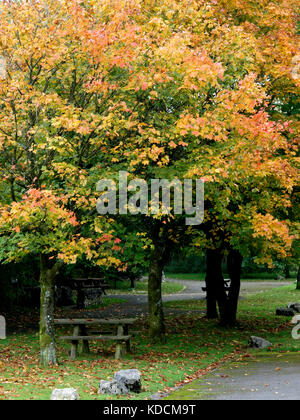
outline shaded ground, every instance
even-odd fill
[[[167,399],[184,400],[300,400],[300,353],[279,355],[274,354],[258,356],[253,360],[237,362],[233,362],[218,369],[212,373],[186,386],[171,394]]]
[[[107,297],[123,299],[123,302],[112,305],[105,308],[85,310],[80,310],[64,308],[56,310],[56,317],[91,317],[95,318],[110,317],[134,317],[138,318],[147,316],[148,312],[147,294],[115,294]],[[163,296],[163,302],[180,301],[190,301],[205,300],[206,293],[201,290],[205,285],[204,281],[182,280],[172,279],[167,280],[182,284],[185,288],[182,292]],[[17,331],[22,331],[24,327],[36,329],[39,322],[39,312],[35,309],[27,309],[22,315],[19,310],[14,314],[9,313],[5,314],[8,322],[8,334]],[[292,282],[272,281],[264,281],[258,282],[253,281],[242,283],[241,293],[241,297],[253,295],[286,285],[290,285]],[[198,309],[189,309],[171,308],[165,307],[164,311],[166,315],[179,314],[177,315],[192,313],[201,314],[205,313],[204,307]]]
[[[126,302],[119,304],[113,306],[105,309],[99,310],[84,311],[85,316],[90,317],[95,317],[99,316],[103,317],[110,316],[132,316],[137,317],[147,315],[148,311],[147,304],[147,295],[136,294],[138,295],[118,294],[120,295],[112,295],[111,297],[124,299]],[[195,281],[172,279],[167,280],[182,284],[186,287],[182,292],[163,296],[163,302],[166,302],[182,300],[200,300],[205,299],[206,294],[202,289],[205,285],[205,281]],[[242,282],[241,296],[243,296],[260,293],[271,289],[291,284],[291,282],[273,281],[267,281],[257,282],[254,281],[250,282]],[[165,314],[174,313],[188,312],[185,310],[165,308]],[[71,311],[69,315],[74,316],[78,311],[75,312]],[[187,311],[190,312],[203,312],[203,310],[198,311]]]
[[[168,395],[188,383],[188,390],[196,390],[195,381],[199,382],[199,378],[208,382],[208,372],[213,373],[230,361],[243,360],[250,361],[249,355],[258,355],[257,351],[249,350],[247,344],[251,335],[260,336],[272,342],[273,346],[270,350],[260,354],[273,354],[276,361],[278,353],[300,354],[300,340],[293,340],[291,334],[292,330],[291,317],[279,317],[274,313],[277,306],[285,306],[290,302],[299,302],[300,292],[292,285],[248,296],[239,303],[239,326],[233,329],[222,328],[216,320],[208,320],[198,311],[205,308],[205,300],[187,300],[168,303],[170,312],[166,315],[167,340],[165,344],[153,343],[149,340],[147,319],[143,316],[139,317],[133,328],[135,335],[132,341],[132,351],[118,361],[114,360],[115,344],[110,342],[90,342],[91,354],[81,356],[75,361],[69,359],[68,352],[70,347],[69,343],[57,339],[57,353],[60,364],[54,367],[42,368],[38,365],[39,353],[38,316],[37,310],[30,312],[25,311],[25,316],[14,315],[21,332],[10,334],[0,344],[0,399],[50,399],[52,389],[75,387],[78,391],[81,399],[152,399],[154,394]],[[97,394],[100,379],[110,380],[119,369],[140,369],[143,379],[143,390],[140,394],[120,397]],[[102,317],[105,311],[109,317],[114,309],[112,305],[109,309],[95,310],[94,316]],[[56,329],[56,336],[65,335],[70,329],[61,327]],[[219,377],[218,382],[227,381],[234,374],[230,373]],[[171,309],[182,309],[180,314],[171,315]],[[205,394],[210,393],[210,385],[206,383]],[[286,393],[283,385],[279,385],[279,392]],[[200,398],[199,393],[195,396],[189,394],[188,398]],[[225,382],[225,391],[232,384]],[[69,316],[62,311],[56,315]],[[296,368],[292,366],[292,374],[297,373]],[[32,329],[25,328],[28,324],[32,324]],[[277,368],[283,359],[278,359]],[[86,313],[75,315],[86,316]],[[292,385],[298,385],[295,380]],[[257,390],[261,384],[256,384]],[[9,326],[12,320],[8,319]],[[281,372],[274,369],[277,374]]]

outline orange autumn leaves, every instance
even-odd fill
[[[264,215],[258,213],[254,215],[253,220],[253,236],[254,240],[261,238],[267,239],[267,243],[264,239],[263,246],[265,252],[263,257],[257,259],[259,263],[264,263],[268,264],[272,267],[272,260],[270,257],[270,249],[268,250],[267,248],[272,248],[273,253],[277,254],[280,258],[286,258],[291,247],[294,238],[289,232],[289,228],[288,224],[284,221],[280,221],[275,219],[272,215],[268,214]]]
[[[71,254],[76,255],[79,239],[75,237],[74,230],[78,224],[75,214],[65,208],[66,200],[64,197],[55,197],[51,191],[43,190],[30,189],[22,198],[20,202],[14,202],[10,205],[5,206],[0,209],[0,231],[2,236],[7,235],[7,245],[6,261],[12,261],[17,255],[21,258],[27,254],[34,253],[59,253],[62,259],[66,262],[70,259],[72,259]],[[18,235],[13,235],[9,236],[10,232],[14,232]],[[73,253],[69,252],[73,247]]]
[[[8,262],[21,259],[28,254],[36,255],[40,253],[49,255],[52,258],[56,258],[68,264],[75,263],[80,256],[85,255],[87,259],[94,259],[95,263],[101,265],[105,263],[119,265],[120,263],[116,258],[112,258],[108,250],[116,244],[112,235],[104,234],[98,235],[98,239],[94,242],[92,238],[83,237],[77,230],[79,223],[74,212],[67,209],[68,199],[66,196],[55,196],[51,191],[45,190],[30,189],[22,198],[22,200],[0,208],[0,242],[5,240],[5,251],[3,246],[2,252],[4,259]],[[109,245],[107,251],[104,250],[100,260],[98,256],[97,245],[101,242]]]

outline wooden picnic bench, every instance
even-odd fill
[[[92,278],[86,277],[88,278],[72,278],[71,283],[71,287],[77,291],[77,307],[79,308],[83,308],[84,306],[85,294],[85,289],[99,289],[102,295],[106,295],[106,290],[110,288],[110,285],[105,282],[104,282],[102,278]]]
[[[229,279],[224,279],[225,290],[227,293],[230,289],[230,284],[231,280]],[[207,291],[207,287],[202,287],[203,292],[204,291]]]
[[[79,341],[82,341],[82,351],[85,353],[89,353],[89,341],[108,341],[106,340],[116,341],[117,345],[116,346],[115,358],[120,359],[125,353],[124,343],[126,347],[127,352],[130,352],[130,341],[133,334],[129,334],[129,327],[137,320],[132,318],[124,319],[126,318],[118,319],[98,319],[94,318],[92,319],[55,319],[54,322],[57,325],[73,326],[73,336],[60,336],[59,339],[71,342],[71,351],[70,356],[72,360],[77,358]],[[89,327],[100,327],[101,325],[114,327],[115,332],[112,336],[112,331],[93,331],[89,330]]]

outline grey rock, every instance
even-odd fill
[[[114,380],[119,384],[123,385],[131,391],[137,393],[141,392],[141,372],[136,369],[130,369],[126,370],[122,370],[116,373],[114,377]]]
[[[76,389],[72,388],[67,388],[63,389],[57,389],[53,390],[51,397],[51,400],[78,400],[80,399],[78,393]]]
[[[288,305],[288,309],[291,309],[298,313],[300,313],[300,303],[291,303]]]
[[[276,315],[281,316],[294,316],[295,314],[295,313],[294,309],[288,308],[278,308],[276,311]]]
[[[0,339],[6,339],[6,321],[4,316],[0,316]]]
[[[115,395],[128,394],[129,392],[125,385],[121,384],[114,380],[112,381],[108,381],[102,380],[101,379],[100,384],[98,391],[99,394],[108,394]]]
[[[249,342],[250,347],[261,349],[267,348],[272,346],[272,343],[260,337],[252,336],[251,335]]]

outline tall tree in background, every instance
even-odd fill
[[[104,30],[105,44],[110,46],[106,57],[102,56],[102,69],[106,66],[108,74],[118,53],[121,34],[119,38],[112,35],[115,31],[114,22],[103,27],[103,21],[96,25],[95,20],[91,23],[85,10],[75,2],[53,1],[46,3],[37,2],[1,2],[0,49],[2,68],[0,86],[0,141],[1,207],[0,232],[1,236],[1,260],[5,262],[19,261],[26,255],[38,255],[40,260],[41,308],[40,336],[42,364],[56,363],[53,330],[53,296],[54,280],[62,263],[73,263],[83,255],[97,265],[102,266],[120,263],[114,251],[113,230],[108,222],[96,214],[96,189],[95,158],[102,142],[95,139],[99,120],[98,114],[105,105],[108,94],[98,95],[89,91],[89,85],[95,78],[100,64],[90,59],[91,55],[81,42],[80,33],[94,29],[89,38],[91,47],[93,36]]]
[[[270,113],[274,99],[269,96],[295,87],[289,67],[285,65],[281,70],[280,77],[289,79],[285,84],[281,82],[280,89],[271,84],[265,72],[271,67],[272,77],[278,77],[279,67],[275,64],[276,58],[272,56],[273,66],[265,63],[267,51],[260,37],[262,26],[266,25],[261,7],[257,27],[238,15],[235,8],[224,9],[214,2],[168,1],[159,2],[133,1],[126,3],[131,17],[138,25],[136,32],[145,43],[136,43],[136,55],[129,65],[129,74],[118,69],[120,90],[111,102],[111,113],[100,127],[106,135],[107,147],[102,150],[111,154],[103,157],[104,171],[114,176],[119,169],[128,170],[132,177],[139,177],[149,181],[153,178],[203,178],[206,182],[206,216],[203,228],[205,239],[200,245],[206,248],[228,250],[232,253],[246,253],[245,241],[256,242],[260,250],[256,250],[261,257],[267,247],[270,251],[265,257],[265,262],[271,263],[271,254],[277,252],[284,257],[291,244],[287,223],[281,217],[277,220],[276,208],[290,205],[289,197],[295,181],[295,141],[292,134],[292,122],[271,120]],[[161,274],[164,263],[163,248],[159,245],[174,236],[169,219],[161,213],[149,226],[161,225],[159,229],[147,229],[147,235],[152,240],[149,291],[150,329],[151,338],[163,339],[164,327],[161,300]],[[296,18],[292,3],[287,15],[278,9],[269,15],[273,37],[280,39],[280,35],[274,28],[275,16],[282,16],[283,26],[290,28],[289,37],[282,39],[281,47],[291,60],[295,49],[295,40],[291,30]],[[229,300],[230,306],[237,307],[238,278]],[[213,289],[220,295],[220,306],[224,305],[224,290],[213,285]],[[231,273],[234,259],[241,266],[241,257],[230,260]],[[239,241],[241,225],[245,232]],[[225,319],[231,311],[223,309]],[[270,43],[268,30],[265,41]],[[229,316],[235,318],[236,310]],[[251,22],[258,18],[253,14]],[[271,247],[266,246],[271,239]]]

